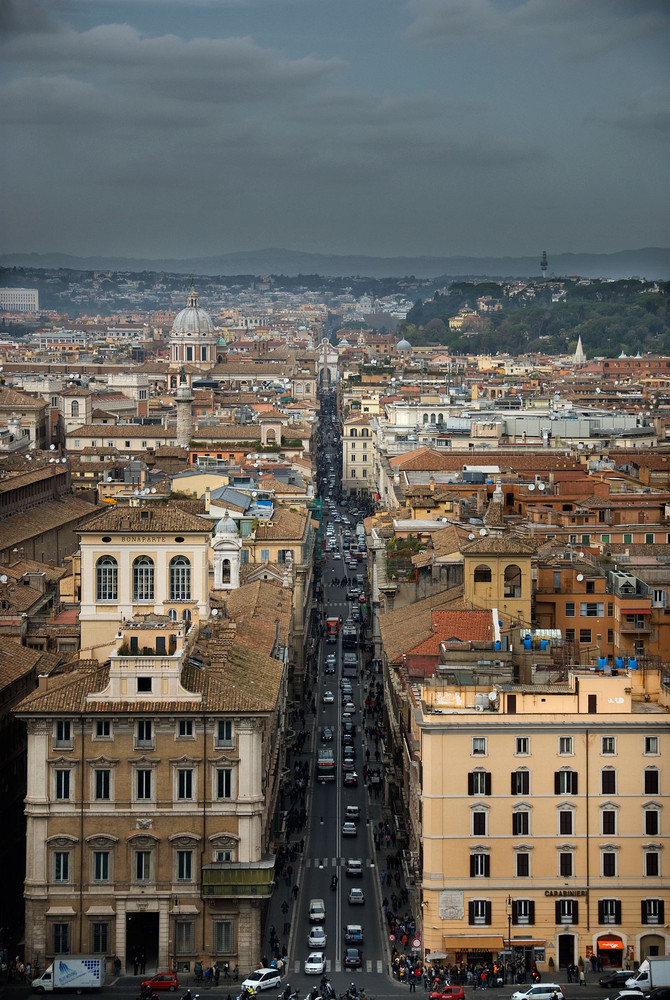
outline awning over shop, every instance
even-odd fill
[[[607,938],[602,938],[597,941],[598,950],[623,950],[623,942],[621,939]]]
[[[477,950],[486,951],[502,950],[504,947],[504,940],[502,936],[490,935],[492,936],[445,936],[444,941],[444,948],[452,950],[466,950],[473,951]]]
[[[521,947],[527,947],[538,946],[542,947],[546,946],[546,939],[532,939],[528,938],[518,939],[513,938],[510,943],[510,948]]]

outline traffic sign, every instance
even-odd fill
[[[389,934],[389,941],[392,943],[394,943],[396,939],[396,938],[394,934]]]
[[[415,949],[420,949],[421,945],[421,939],[417,937],[415,937],[412,942],[412,948]]]

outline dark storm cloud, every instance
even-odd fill
[[[25,33],[51,33],[61,31],[63,26],[47,5],[37,0],[0,0],[0,38]]]
[[[408,30],[408,37],[427,45],[436,46],[482,41],[499,45],[522,45],[535,42],[552,45],[560,54],[569,59],[584,59],[603,54],[637,40],[656,37],[667,30],[670,23],[670,8],[665,0],[558,0],[523,0],[517,3],[502,3],[497,0],[408,0],[414,20]]]
[[[667,126],[667,72],[661,55],[668,5],[639,0],[306,0],[1,0],[0,121],[3,131],[0,219],[6,249],[182,256],[271,245],[373,253],[521,253],[549,244],[562,249],[607,249],[663,243],[666,178],[658,146]],[[633,183],[644,170],[645,187]]]

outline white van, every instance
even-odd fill
[[[310,899],[309,910],[309,921],[316,924],[325,923],[326,916],[324,900],[319,898]]]
[[[345,816],[346,820],[354,821],[359,819],[360,813],[359,807],[356,805],[346,805]]]

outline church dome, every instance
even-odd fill
[[[412,345],[407,340],[403,338],[398,342],[396,346],[396,350],[401,351],[411,351]]]
[[[216,524],[215,533],[219,535],[227,533],[238,535],[238,530],[237,525],[227,510],[225,516],[220,519]]]
[[[175,318],[172,329],[172,335],[211,335],[214,331],[214,325],[210,316],[205,310],[199,307],[198,293],[191,286],[186,308],[180,311]]]

